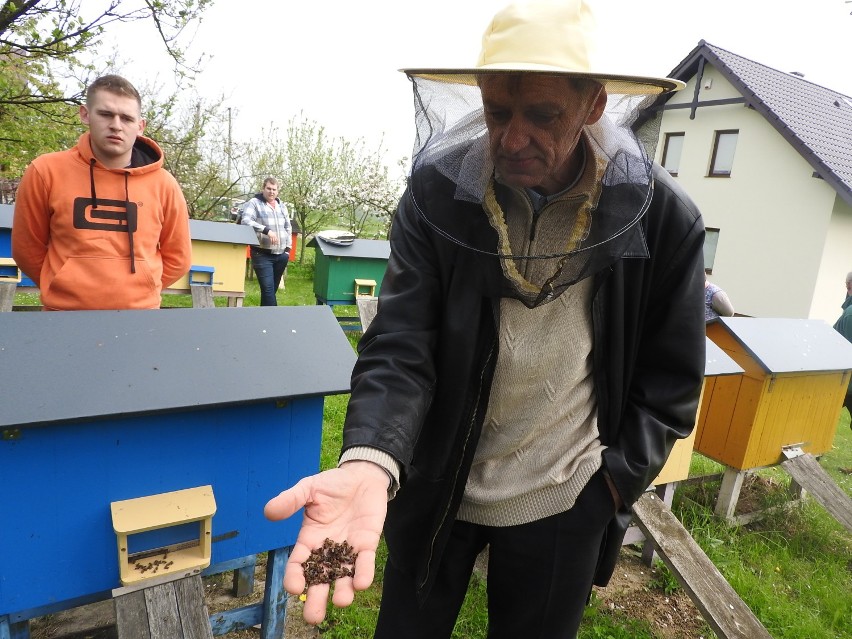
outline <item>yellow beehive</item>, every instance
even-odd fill
[[[653,483],[655,486],[684,480],[688,478],[691,459],[697,430],[697,425],[689,437],[677,441],[665,465]],[[739,377],[744,370],[709,339],[706,341],[705,376],[699,406],[699,412],[708,388],[712,388],[717,378],[724,376],[734,376]]]
[[[736,317],[715,320],[707,325],[707,336],[744,369],[743,375],[715,378],[705,389],[696,430],[695,451],[735,469],[744,470],[774,465],[784,460],[782,449],[787,446],[799,446],[806,452],[817,456],[830,449],[852,369],[852,345],[823,321],[794,319]]]
[[[190,225],[192,241],[192,264],[214,267],[212,287],[214,295],[225,295],[243,297],[245,290],[246,262],[246,245],[257,245],[256,233],[248,226],[222,222],[191,220]],[[188,273],[169,287],[170,292],[189,292]]]

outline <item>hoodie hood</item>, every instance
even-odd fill
[[[79,139],[76,147],[84,162],[89,165],[93,160],[97,168],[118,173],[128,172],[132,175],[140,175],[152,172],[163,167],[164,159],[164,153],[157,143],[152,139],[142,136],[138,136],[133,146],[130,165],[124,168],[112,169],[107,168],[96,159],[91,148],[90,134],[86,131]]]
[[[130,197],[129,190],[129,178],[134,175],[142,175],[158,170],[163,167],[164,156],[161,149],[154,140],[138,135],[131,152],[131,164],[127,167],[114,169],[108,168],[99,162],[92,151],[90,133],[86,132],[79,139],[77,148],[81,156],[89,167],[90,187],[92,203],[92,209],[98,209],[98,202],[96,184],[96,169],[122,174],[124,178],[124,209],[127,215],[123,221],[127,226],[129,249],[130,267],[131,273],[136,274],[134,243],[133,236],[137,229],[138,221],[136,214],[136,208],[129,206]]]

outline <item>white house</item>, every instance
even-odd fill
[[[753,316],[821,319],[833,324],[845,297],[844,277],[852,268],[852,98],[810,82],[799,74],[782,72],[702,41],[670,74],[686,83],[686,89],[657,101],[662,113],[656,158],[683,186],[701,208],[708,231],[704,260],[711,280],[726,290],[738,313]]]

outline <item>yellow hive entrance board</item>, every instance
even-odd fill
[[[217,508],[211,485],[119,501],[110,503],[113,525],[117,540],[121,584],[128,585],[156,576],[186,572],[197,572],[209,565],[211,560],[212,518]],[[186,548],[182,548],[165,553],[163,559],[157,559],[156,571],[146,569],[148,562],[131,562],[129,558],[128,545],[129,536],[152,530],[186,524],[199,521],[199,544]]]

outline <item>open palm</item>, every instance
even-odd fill
[[[268,519],[275,521],[290,517],[301,508],[305,509],[301,528],[294,548],[288,560],[284,580],[284,587],[290,594],[299,594],[305,591],[305,580],[302,563],[307,560],[312,550],[320,547],[327,538],[339,543],[347,541],[357,554],[354,577],[336,579],[332,602],[339,607],[349,606],[354,599],[354,593],[369,587],[374,578],[376,553],[387,510],[388,477],[384,470],[369,462],[348,462],[339,468],[333,469],[305,478],[267,503],[263,512]],[[304,618],[308,623],[317,624],[324,620],[330,588],[329,583],[309,586],[304,611]]]

